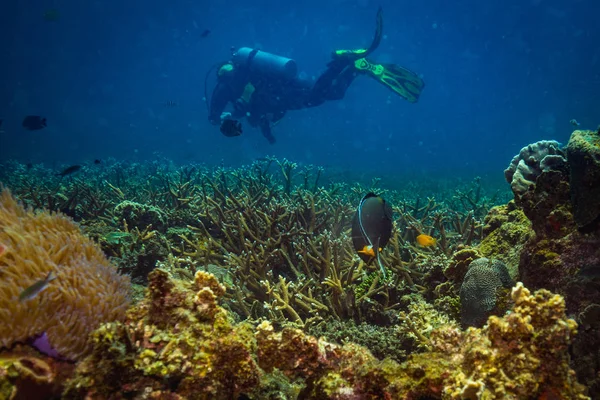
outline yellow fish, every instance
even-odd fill
[[[371,257],[375,257],[375,252],[373,246],[369,245],[365,245],[362,250],[359,250],[356,252],[367,255]],[[379,248],[379,252],[381,252],[383,248]]]
[[[431,236],[423,234],[421,234],[416,237],[416,241],[419,246],[422,247],[430,247],[436,245],[437,241],[436,239]]]

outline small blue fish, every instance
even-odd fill
[[[50,282],[57,278],[56,277],[51,270],[48,274],[45,279],[36,282],[22,291],[19,296],[19,301],[21,302],[33,299],[34,298],[47,287]]]

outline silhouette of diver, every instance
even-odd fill
[[[209,102],[209,121],[214,125],[222,124],[224,120],[246,118],[251,126],[260,128],[263,135],[272,145],[276,141],[272,133],[272,126],[282,119],[287,111],[319,106],[326,101],[342,99],[354,78],[360,74],[366,75],[376,80],[410,102],[416,102],[424,86],[424,81],[413,72],[396,64],[378,64],[366,59],[380,44],[383,26],[382,9],[378,9],[376,20],[376,29],[373,41],[368,49],[344,50],[334,51],[326,69],[313,84],[311,81],[298,77],[296,64],[294,60],[259,50],[243,47],[234,52],[230,61],[220,64],[217,73],[217,82]],[[233,106],[233,112],[223,112],[230,102]],[[238,136],[237,132],[229,135],[222,127],[221,131],[227,136]]]

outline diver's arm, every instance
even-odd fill
[[[210,106],[210,110],[208,118],[211,124],[215,125],[219,125],[221,122],[221,115],[226,107],[228,102],[231,101],[231,90],[229,86],[223,83],[219,82],[214,89],[212,94]]]

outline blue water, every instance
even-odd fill
[[[430,176],[458,175],[502,177],[502,171],[522,146],[541,139],[554,139],[565,143],[574,128],[568,121],[575,118],[586,128],[595,128],[600,121],[600,26],[597,21],[600,4],[592,0],[466,0],[378,1],[363,0],[243,1],[140,1],[17,0],[1,4],[0,118],[5,119],[0,136],[0,160],[72,164],[109,157],[131,160],[152,159],[157,153],[181,162],[198,161],[213,164],[239,165],[269,154],[301,162],[356,170]],[[290,112],[273,131],[279,142],[271,147],[258,131],[246,126],[241,138],[225,138],[208,122],[204,96],[204,76],[213,64],[229,59],[231,47],[251,46],[293,58],[307,77],[318,76],[328,61],[332,49],[365,47],[372,39],[376,9],[383,5],[385,37],[372,59],[400,64],[422,75],[427,84],[419,102],[413,105],[367,77],[358,77],[341,101],[327,103],[317,108]],[[30,113],[48,117],[48,128],[30,133],[21,127],[22,117]],[[59,19],[47,22],[43,14],[55,8]],[[200,37],[205,28],[212,31],[206,38]],[[169,100],[178,103],[173,107],[164,106]]]

